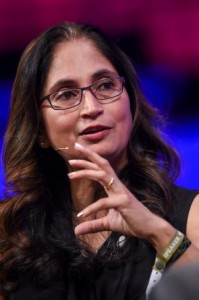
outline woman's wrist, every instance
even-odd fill
[[[151,233],[147,239],[151,245],[155,248],[157,253],[160,254],[162,253],[165,248],[172,239],[174,236],[176,232],[176,230],[173,226],[163,219],[162,219],[159,217],[157,217],[157,219],[153,221],[151,228]]]

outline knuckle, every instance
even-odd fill
[[[109,167],[109,162],[105,159],[103,158],[101,162],[101,164],[100,164],[103,169],[107,169],[108,165]]]
[[[106,179],[107,175],[107,173],[106,172],[102,170],[101,173],[101,179]]]
[[[95,223],[94,225],[92,221],[90,224],[90,232],[94,233],[96,230],[96,229],[95,226],[96,228]]]
[[[123,204],[126,205],[130,205],[131,204],[131,200],[127,194],[125,192],[123,195],[122,193],[121,199]]]
[[[100,199],[100,203],[99,203],[101,208],[104,208],[106,205],[106,199],[102,198],[104,199]]]

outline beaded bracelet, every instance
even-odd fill
[[[184,234],[179,231],[177,231],[172,239],[163,251],[162,254],[156,256],[155,262],[153,266],[148,286],[146,292],[147,296],[148,296],[151,290],[158,282],[161,278],[164,270],[166,266],[168,266],[167,267],[175,262],[188,248],[191,244],[191,242]]]

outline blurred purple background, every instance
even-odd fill
[[[199,152],[199,1],[195,0],[102,0],[98,1],[92,0],[31,0],[27,1],[21,0],[1,0],[0,5],[0,126],[0,150],[8,116],[10,93],[19,58],[25,46],[35,37],[48,27],[63,21],[73,21],[91,23],[101,28],[118,41],[123,49],[131,56],[140,79],[145,94],[149,101],[159,108],[164,114],[168,115],[169,124],[167,131],[171,142],[181,154],[183,165],[183,171],[178,183],[191,188],[199,188],[199,178],[198,174],[199,164],[198,156]],[[2,166],[0,169],[0,195],[2,194],[3,176]]]

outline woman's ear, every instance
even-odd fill
[[[38,143],[40,146],[40,147],[45,149],[49,148],[50,144],[49,145],[48,138],[44,135],[46,134],[39,134],[38,137]]]

